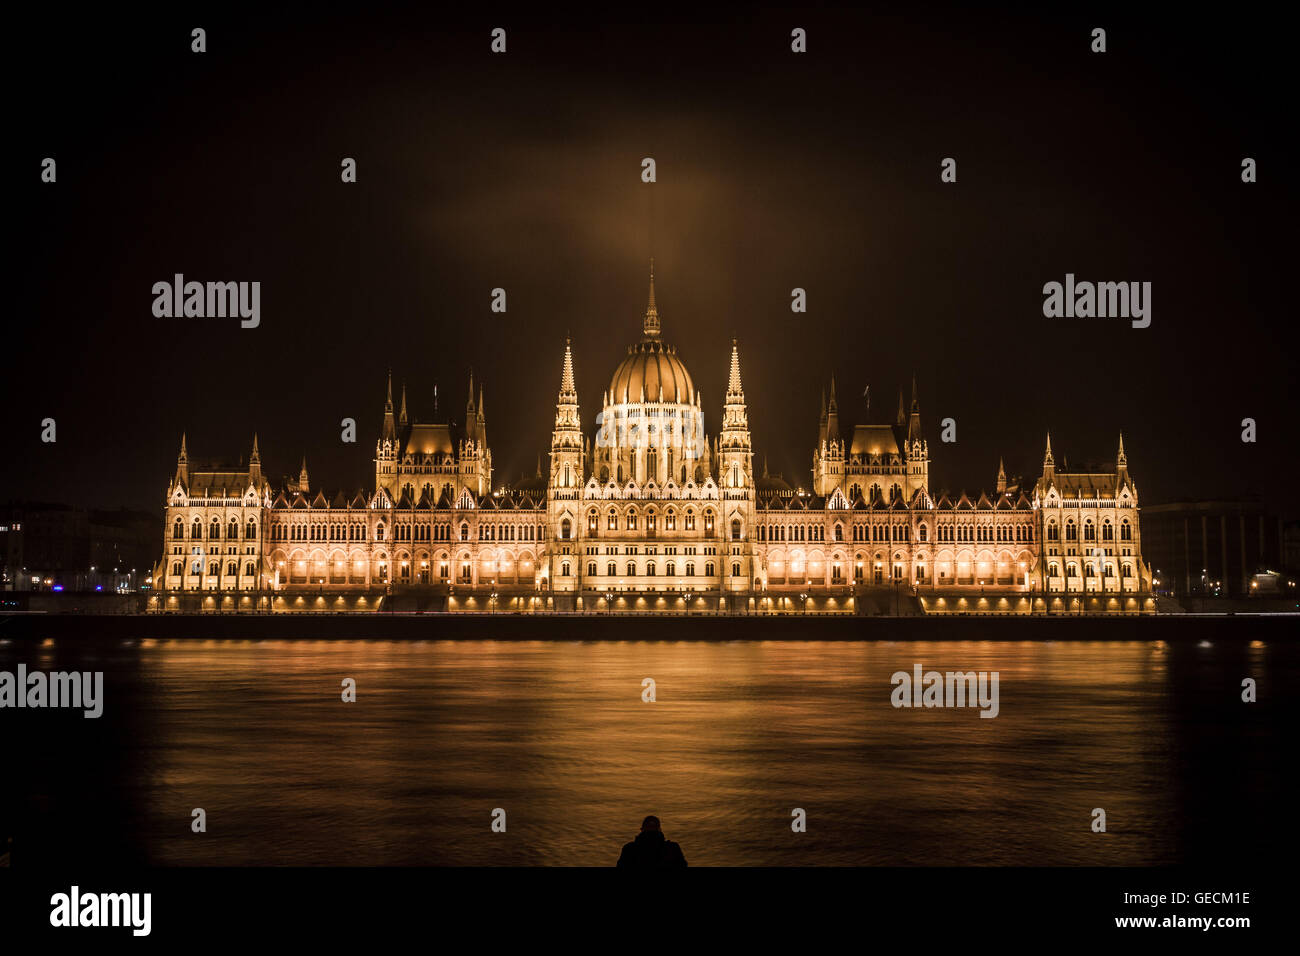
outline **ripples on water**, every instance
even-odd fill
[[[610,865],[647,813],[657,813],[692,865],[1034,864],[1131,865],[1189,862],[1266,849],[1286,812],[1280,804],[1281,733],[1267,694],[1296,686],[1296,657],[1273,646],[1171,647],[1158,643],[835,642],[176,642],[93,649],[0,647],[0,667],[105,670],[106,714],[96,721],[61,712],[10,711],[33,786],[23,816],[33,851],[168,865],[293,864]],[[1000,716],[981,720],[976,709],[893,709],[889,676],[918,662],[929,670],[1000,671]],[[1252,706],[1239,702],[1241,676],[1257,676],[1264,699]],[[1109,833],[1090,832],[1092,808],[1106,808]],[[339,701],[344,677],[358,681],[358,703]],[[194,807],[207,810],[207,834],[189,831]],[[807,810],[808,832],[790,832],[794,807]],[[491,811],[507,810],[507,833],[490,832]],[[640,700],[644,677],[657,681],[657,702]]]

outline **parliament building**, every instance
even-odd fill
[[[476,396],[472,376],[463,426],[416,421],[407,411],[405,388],[395,409],[390,374],[370,489],[327,491],[310,483],[305,460],[297,478],[274,484],[263,472],[256,436],[246,466],[208,470],[189,460],[184,436],[165,502],[164,553],[154,572],[153,610],[371,611],[384,609],[490,613],[841,613],[1139,614],[1153,611],[1150,570],[1142,557],[1138,501],[1121,435],[1113,468],[1083,472],[1057,470],[1049,434],[1040,476],[1031,488],[1009,479],[1000,465],[994,489],[974,497],[933,493],[917,388],[891,423],[841,424],[833,380],[822,407],[806,490],[755,468],[738,346],[733,340],[726,391],[716,435],[706,433],[706,409],[683,360],[662,334],[652,275],[640,338],[613,372],[589,433],[584,431],[570,343],[564,347],[547,473],[506,487],[495,486],[482,388]]]

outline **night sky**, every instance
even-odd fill
[[[545,466],[566,332],[571,336],[587,433],[616,364],[639,335],[651,255],[665,340],[677,346],[703,396],[710,437],[719,429],[731,337],[738,337],[757,466],[807,485],[822,389],[835,373],[843,426],[866,420],[863,388],[871,386],[871,421],[893,421],[900,388],[917,376],[935,490],[992,489],[1000,454],[1011,474],[1037,478],[1049,427],[1058,464],[1113,460],[1120,430],[1142,501],[1261,493],[1283,512],[1295,462],[1294,223],[1297,178],[1286,134],[1294,122],[1289,35],[1254,16],[1135,15],[1091,6],[1021,17],[947,12],[932,5],[894,14],[794,7],[732,18],[654,5],[601,8],[602,19],[477,6],[455,20],[439,9],[248,12],[223,4],[198,13],[12,11],[7,161],[14,244],[4,365],[1,497],[159,510],[183,430],[193,458],[246,456],[255,430],[269,475],[295,474],[305,453],[314,485],[370,488],[388,368],[420,420],[433,418],[463,420],[469,370],[482,385],[498,485]],[[1152,326],[1134,330],[1125,319],[1044,319],[1042,285],[1070,273],[1092,281],[1152,281]],[[194,280],[262,282],[262,326],[245,331],[236,319],[154,318],[151,287],[179,272]],[[790,29],[807,29],[809,53],[790,53]],[[505,56],[488,51],[494,26],[509,31]],[[939,419],[957,419],[957,443],[939,442]],[[940,159],[957,159],[958,183],[940,183]],[[1108,53],[1089,52],[1094,26],[1108,29]],[[358,183],[340,183],[341,158],[357,159]],[[791,288],[807,289],[808,314],[790,312]],[[57,159],[57,184],[39,182],[42,157]],[[207,29],[208,53],[190,53],[192,27]],[[340,442],[341,418],[358,420],[358,443]],[[1242,444],[1240,420],[1257,419],[1259,443]],[[1259,183],[1240,182],[1244,156],[1258,160]],[[656,158],[658,183],[642,184],[640,160]],[[508,312],[489,311],[492,288],[507,289]],[[57,419],[57,443],[40,442],[44,417]]]

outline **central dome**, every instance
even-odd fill
[[[643,337],[640,343],[629,348],[629,354],[616,369],[610,384],[610,401],[614,403],[666,402],[688,404],[694,401],[693,383],[685,366],[676,353],[676,349],[661,340],[659,317],[655,301],[653,263],[651,259],[651,268],[648,305],[643,324]]]
[[[617,368],[611,380],[610,399],[614,403],[647,401],[651,402],[692,403],[694,394],[693,383],[689,373],[673,347],[654,339],[649,338],[630,348],[628,355]]]

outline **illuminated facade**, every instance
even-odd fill
[[[167,495],[165,552],[154,578],[163,585],[154,607],[374,608],[386,601],[439,610],[673,610],[883,612],[902,599],[932,613],[985,610],[1011,612],[1148,611],[1151,574],[1141,556],[1137,495],[1121,439],[1114,469],[1091,472],[1056,471],[1049,435],[1041,477],[1031,489],[1009,480],[1000,465],[994,492],[970,496],[932,495],[917,388],[892,423],[841,427],[834,383],[822,408],[808,491],[755,469],[737,344],[733,341],[719,434],[706,435],[704,403],[677,351],[662,338],[652,275],[640,341],[631,347],[604,390],[592,435],[584,434],[570,343],[563,358],[547,474],[506,487],[494,487],[483,394],[470,383],[464,427],[418,422],[408,415],[405,388],[395,412],[390,375],[372,489],[330,493],[310,486],[305,460],[298,478],[274,488],[263,476],[255,437],[249,464],[229,471],[191,468],[184,443]]]

